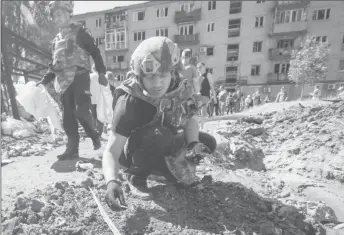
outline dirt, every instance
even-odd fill
[[[16,161],[3,167],[2,182],[3,197],[2,226],[4,234],[112,234],[101,216],[88,187],[93,188],[105,209],[121,234],[241,234],[281,235],[344,234],[344,103],[333,104],[314,102],[302,102],[301,106],[297,103],[285,103],[289,106],[282,108],[273,104],[251,110],[247,113],[260,115],[263,121],[261,124],[252,123],[249,119],[234,121],[222,120],[205,123],[205,130],[214,135],[218,142],[218,147],[215,154],[206,158],[197,171],[200,182],[191,188],[178,185],[166,185],[157,177],[150,177],[148,182],[154,196],[152,201],[142,201],[131,196],[130,191],[124,182],[124,189],[128,207],[118,211],[111,211],[104,201],[105,184],[100,167],[101,150],[93,152],[91,140],[83,140],[80,149],[81,160],[94,166],[93,170],[81,171],[76,169],[76,161],[56,162],[56,155],[63,151],[63,147],[58,147],[39,156],[11,157]],[[30,143],[41,144],[36,139]]]

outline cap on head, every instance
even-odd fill
[[[50,1],[49,4],[49,12],[51,19],[52,17],[53,11],[57,9],[63,9],[70,13],[71,14],[73,13],[74,3],[74,1]]]
[[[154,74],[158,72],[162,73],[172,71],[179,61],[179,57],[180,53],[178,46],[173,41],[166,37],[151,37],[141,42],[132,55],[130,64],[132,72],[134,72],[138,77],[141,73],[146,74]]]

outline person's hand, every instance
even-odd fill
[[[105,74],[101,73],[99,73],[98,76],[98,80],[99,84],[104,85],[102,86],[107,86],[108,82],[107,77],[106,79]]]
[[[45,86],[46,85],[55,78],[56,75],[54,73],[50,72],[47,73],[47,74],[43,76],[42,80],[40,80],[37,84],[36,82],[36,86],[42,85],[41,84]]]
[[[105,199],[108,205],[111,209],[116,210],[121,209],[121,205],[127,207],[127,205],[125,201],[123,191],[122,191],[120,183],[118,183],[114,181],[110,181],[107,185],[106,196],[105,194]],[[118,204],[117,199],[119,199],[119,203]]]

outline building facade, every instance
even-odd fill
[[[326,92],[336,89],[339,83],[344,83],[344,1],[247,1],[233,0],[226,1],[154,1],[103,11],[74,16],[76,20],[84,21],[94,36],[99,39],[100,48],[108,69],[114,72],[119,81],[125,79],[125,75],[129,68],[130,56],[141,41],[153,36],[165,36],[171,38],[181,49],[190,48],[194,57],[198,61],[203,61],[212,73],[218,84],[223,84],[229,87],[239,84],[249,93],[259,89],[263,93],[270,94],[273,98],[283,85],[289,90],[290,98],[300,93],[301,88],[290,83],[287,78],[291,51],[298,48],[306,35],[314,35],[318,41],[329,42],[331,50],[328,79],[320,84]],[[306,86],[307,95],[312,88]]]

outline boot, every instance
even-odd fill
[[[78,136],[76,137],[68,137],[68,142],[66,146],[67,146],[65,152],[57,156],[58,160],[62,161],[65,160],[69,160],[74,158],[78,158],[79,156],[78,147],[79,149],[79,138]]]
[[[84,129],[87,134],[87,136],[91,138],[94,148],[94,150],[97,150],[101,148],[101,143],[100,136],[95,127],[93,130],[93,124],[88,125],[90,124],[88,123],[92,123],[92,120],[89,120],[87,121],[83,119],[79,119],[80,124],[82,125]]]
[[[131,173],[127,173],[126,176],[130,190],[132,196],[143,200],[150,200],[152,199],[152,195],[147,186],[147,178],[140,177],[132,174]]]

